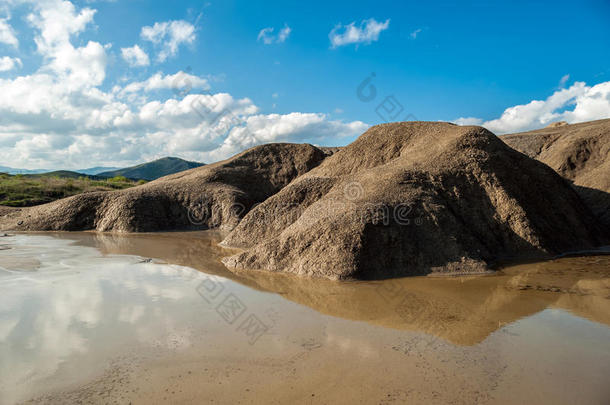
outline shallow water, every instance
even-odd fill
[[[510,267],[493,276],[442,278],[414,278],[376,282],[343,283],[260,273],[230,274],[218,260],[229,252],[215,245],[221,235],[214,233],[180,233],[122,236],[90,233],[19,234],[0,238],[0,404],[31,400],[43,403],[159,403],[239,403],[554,403],[609,404],[610,400],[610,268],[610,255],[573,258]]]

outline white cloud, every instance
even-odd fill
[[[286,41],[290,34],[292,30],[286,23],[283,28],[279,32],[277,36],[273,34],[275,28],[271,27],[264,28],[258,33],[257,40],[267,45],[275,43],[282,43]]]
[[[528,103],[507,108],[499,118],[487,121],[477,118],[460,118],[454,121],[458,125],[481,125],[498,134],[518,132],[541,128],[555,121],[566,121],[570,123],[575,123],[599,119],[610,118],[610,82],[605,82],[592,86],[588,86],[583,82],[575,82],[572,86],[556,91],[545,100],[534,100]]]
[[[586,87],[583,93],[578,95],[575,100],[575,106],[573,110],[563,112],[561,119],[565,119],[568,123],[581,122],[606,118],[610,118],[610,82],[604,82],[591,87]]]
[[[0,161],[9,166],[21,167],[76,168],[94,165],[121,166],[169,155],[178,155],[188,159],[208,162],[228,157],[246,147],[272,141],[310,142],[344,136],[357,136],[367,128],[365,123],[331,120],[326,115],[312,113],[262,114],[254,102],[247,98],[236,98],[226,93],[194,94],[200,90],[209,90],[209,84],[206,78],[183,72],[168,74],[160,72],[142,81],[120,81],[107,91],[101,88],[106,76],[106,47],[92,40],[77,48],[71,42],[81,42],[79,36],[93,20],[95,10],[75,8],[71,2],[56,0],[30,3],[31,13],[28,19],[34,29],[34,36],[42,62],[39,69],[30,74],[8,79],[0,79]],[[172,36],[169,22],[164,29],[151,27],[150,38],[160,38],[157,42],[163,46]],[[166,32],[156,36],[151,31]],[[178,48],[168,45],[168,52]],[[156,90],[177,90],[172,92]]]
[[[132,47],[126,48],[121,48],[121,52],[123,59],[132,67],[136,67],[147,66],[151,63],[148,56],[137,44]]]
[[[82,32],[89,23],[93,21],[95,10],[88,8],[82,9],[78,14],[74,5],[68,1],[54,0],[56,1],[44,1],[36,4],[35,8],[39,12],[28,15],[27,20],[34,26],[40,30],[40,35],[36,37],[35,41],[41,54],[50,56],[59,51],[64,47],[69,44],[70,36]]]
[[[567,74],[560,79],[559,88],[563,88],[566,84],[570,78],[570,76],[571,75]]]
[[[192,75],[181,71],[173,75],[164,75],[159,72],[155,74],[146,80],[141,82],[134,82],[130,83],[123,88],[118,88],[116,93],[123,96],[129,93],[148,92],[159,90],[170,89],[175,91],[178,95],[182,94],[186,94],[194,90],[209,90],[210,87],[207,79]]]
[[[410,37],[413,39],[416,39],[418,35],[418,34],[422,32],[422,29],[420,28],[410,33]]]
[[[19,42],[15,34],[14,30],[8,23],[7,19],[0,19],[0,43],[11,45],[15,47],[18,47]]]
[[[465,117],[463,118],[457,118],[459,119],[453,121],[455,124],[464,126],[479,125],[479,126],[485,122],[481,119],[473,117]]]
[[[86,46],[75,48],[70,41],[71,36],[77,35],[84,31],[87,25],[92,22],[96,11],[89,8],[83,8],[79,13],[71,2],[59,0],[49,0],[41,2],[34,2],[34,13],[29,14],[27,19],[31,25],[39,30],[39,34],[35,38],[38,51],[48,63],[44,68],[52,70],[61,76],[74,86],[93,85],[99,85],[104,81],[107,61],[106,48],[97,42],[89,41]]]
[[[220,146],[211,152],[209,156],[216,160],[236,153],[246,148],[269,142],[304,142],[315,143],[330,138],[343,138],[361,134],[369,127],[361,121],[356,121],[349,123],[344,123],[340,121],[329,121],[325,114],[303,113],[296,112],[287,114],[250,115],[245,120],[245,125],[235,126],[229,133]]]
[[[257,39],[259,41],[261,41],[266,44],[272,44],[274,40],[274,38],[272,34],[275,28],[269,27],[265,28],[263,28],[259,33]]]
[[[107,56],[105,50],[106,48],[97,42],[89,41],[85,47],[73,48],[70,44],[57,53],[52,62],[48,66],[61,74],[65,74],[67,78],[77,84],[89,83],[93,85],[99,85],[103,83],[106,75]]]
[[[358,27],[354,22],[344,26],[345,25],[337,24],[329,34],[329,38],[331,43],[332,48],[352,44],[369,44],[378,40],[381,32],[389,28],[390,19],[388,19],[382,23],[372,18],[371,19],[363,20]]]
[[[5,57],[0,57],[0,72],[2,72],[9,71],[22,66],[22,63],[20,59],[15,57],[15,58],[4,56]]]
[[[289,36],[292,30],[291,29],[288,25],[285,25],[280,31],[278,35],[277,42],[279,43],[283,43]]]
[[[161,46],[162,48],[157,57],[158,61],[163,62],[169,57],[174,57],[177,53],[178,49],[181,44],[192,44],[196,38],[194,25],[182,20],[176,20],[165,22],[157,22],[152,26],[146,26],[141,29],[141,37],[145,40],[149,41]]]

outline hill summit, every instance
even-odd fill
[[[103,177],[111,177],[122,176],[130,179],[151,181],[165,176],[205,165],[202,163],[188,161],[175,157],[167,157],[130,167],[98,173],[97,175]]]
[[[592,214],[569,184],[549,167],[510,148],[492,133],[481,127],[425,122],[381,124],[371,128],[354,142],[328,158],[318,167],[297,179],[248,213],[222,244],[247,249],[224,260],[227,267],[239,269],[259,269],[335,279],[355,278],[360,279],[484,271],[495,261],[541,257],[599,245],[601,233]]]

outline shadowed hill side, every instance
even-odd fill
[[[327,156],[320,149],[306,144],[268,144],[250,149],[227,160],[167,176],[144,185],[121,191],[83,194],[36,207],[16,210],[3,210],[0,220],[0,228],[7,230],[67,230],[132,231],[139,232],[184,229],[203,229],[217,227],[233,227],[251,206],[264,200],[278,191],[296,177],[303,174],[319,164]]]
[[[203,163],[193,162],[174,157],[166,157],[150,162],[131,167],[98,173],[98,176],[107,177],[112,177],[121,176],[132,179],[154,180],[159,178],[165,176],[194,168],[203,166]]]
[[[386,124],[373,127],[350,145],[338,151],[313,170],[302,176],[249,212],[222,244],[249,249],[224,260],[227,267],[241,269],[259,269],[335,279],[356,278],[360,279],[383,278],[434,273],[483,272],[495,261],[547,256],[571,250],[600,245],[601,234],[591,213],[568,183],[547,166],[509,148],[492,133],[480,127],[462,127],[445,123],[410,122]]]
[[[550,126],[541,130],[501,136],[501,139],[513,148],[548,165],[564,177],[573,182],[576,190],[607,228],[610,228],[610,119],[569,125]]]

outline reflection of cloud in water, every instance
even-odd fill
[[[13,330],[19,321],[20,320],[16,317],[8,317],[5,319],[0,320],[0,342],[4,341],[8,337],[9,333]]]
[[[376,346],[369,340],[346,335],[344,331],[338,330],[340,331],[329,331],[325,343],[335,348],[344,353],[350,353],[359,357],[360,358],[375,358],[379,355],[380,348]]]
[[[0,392],[17,394],[19,389],[24,394],[35,385],[36,381],[55,374],[68,359],[78,356],[89,365],[93,358],[104,362],[113,355],[118,346],[149,344],[160,345],[172,348],[189,345],[189,338],[184,335],[182,319],[194,316],[186,308],[195,308],[200,299],[194,290],[195,282],[204,275],[189,268],[146,262],[132,256],[103,256],[97,249],[75,246],[70,241],[37,235],[18,235],[4,240],[14,247],[1,253],[0,264],[8,261],[15,262],[14,258],[29,257],[41,261],[38,270],[24,272],[16,268],[6,271],[0,278],[0,288],[3,292],[0,309]],[[195,301],[190,305],[183,300]]]
[[[328,348],[332,352],[370,360],[385,352],[375,336],[385,336],[378,327],[391,328],[401,339],[390,342],[391,355],[433,353],[476,354],[488,342],[506,334],[494,334],[498,329],[551,307],[564,308],[599,322],[609,323],[607,258],[592,267],[590,259],[561,261],[505,271],[499,276],[438,279],[418,278],[366,283],[341,283],[324,280],[311,280],[261,272],[230,273],[217,260],[223,252],[210,237],[199,233],[120,236],[92,234],[20,235],[4,239],[13,248],[0,252],[0,288],[4,295],[0,303],[0,393],[3,399],[32,397],[39,385],[61,386],[66,380],[73,384],[92,376],[82,375],[102,371],[109,359],[144,348],[184,349],[202,342],[211,355],[239,359],[290,352],[297,348],[311,353]],[[228,325],[197,292],[196,288],[204,278],[225,284],[225,292],[234,292],[248,305],[248,311],[264,319],[272,328],[253,351],[243,334],[236,333],[236,325]],[[120,256],[116,254],[136,254],[199,269],[214,276],[177,265],[156,263],[134,256]],[[24,258],[39,262],[34,271],[20,271],[16,263],[25,263]],[[553,293],[531,290],[538,286],[546,289],[550,282],[556,288],[579,293]],[[488,375],[495,366],[486,353],[483,375]],[[337,318],[366,322],[338,322]],[[509,340],[507,350],[512,350],[515,341]],[[494,353],[504,348],[496,343]]]
[[[118,319],[122,322],[130,323],[131,324],[135,324],[144,314],[146,308],[142,305],[136,305],[132,307],[125,307],[120,310]]]

